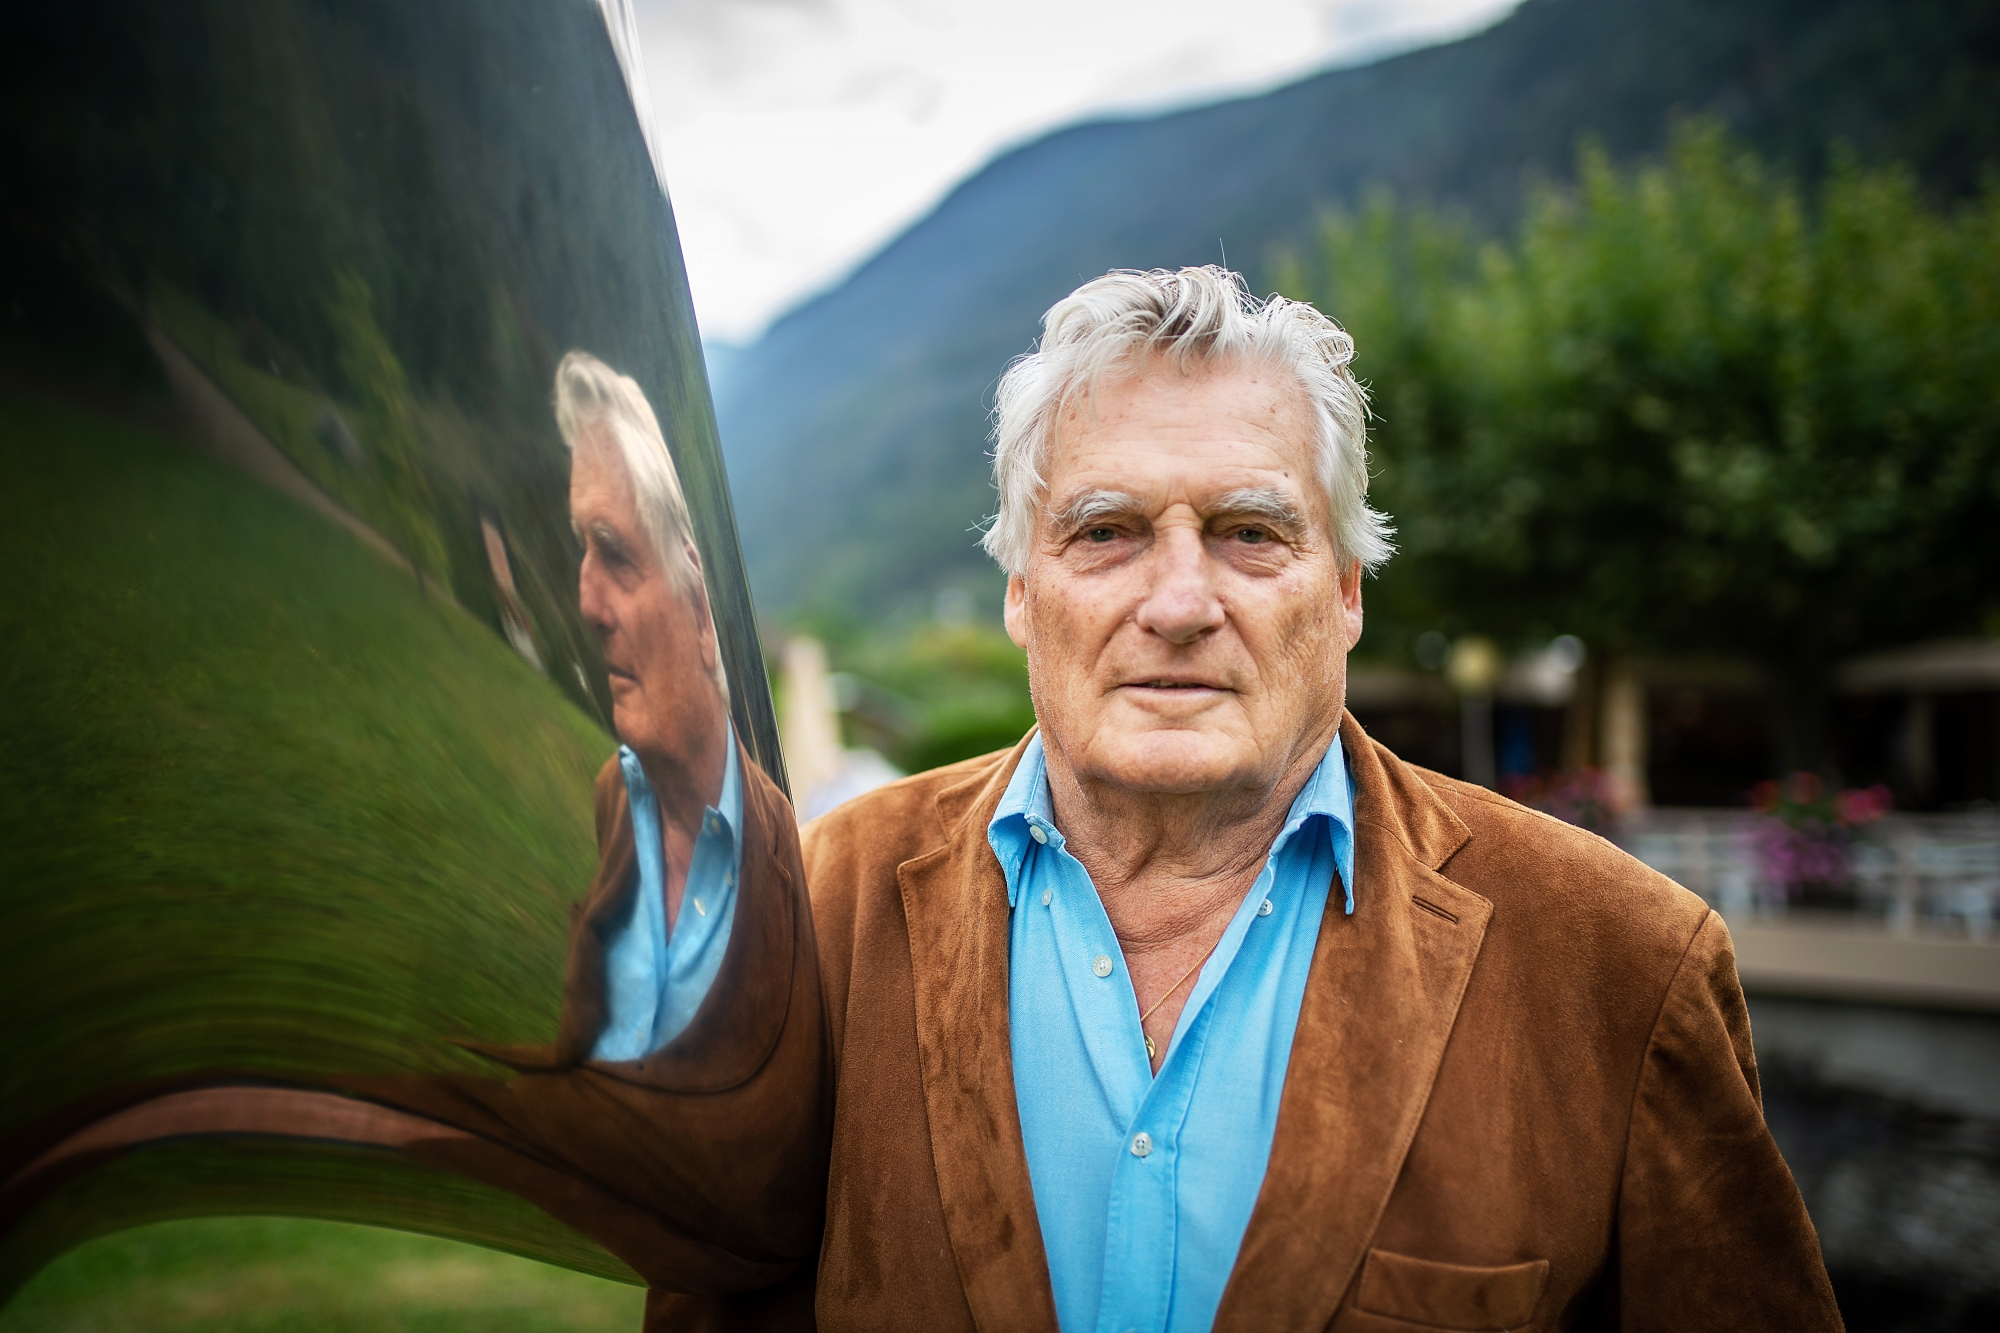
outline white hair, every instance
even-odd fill
[[[560,361],[555,378],[555,416],[565,444],[573,452],[586,431],[600,423],[615,448],[633,486],[638,517],[664,569],[679,587],[687,588],[695,571],[686,551],[692,540],[692,525],[676,469],[655,414],[637,383],[583,350],[572,350]]]
[[[693,593],[700,581],[699,569],[689,552],[694,543],[691,520],[676,467],[653,409],[635,380],[617,372],[588,352],[573,349],[563,357],[556,370],[554,412],[565,445],[574,453],[581,438],[593,425],[602,425],[632,483],[638,518],[671,584],[684,593]],[[729,697],[726,675],[719,657],[713,677],[725,700]]]
[[[1163,356],[1184,373],[1194,366],[1249,364],[1272,367],[1294,377],[1304,394],[1317,430],[1319,481],[1330,502],[1336,553],[1373,571],[1393,553],[1390,520],[1367,505],[1366,391],[1350,372],[1354,341],[1340,326],[1310,305],[1275,295],[1259,303],[1237,273],[1213,265],[1172,270],[1115,271],[1080,287],[1046,312],[1040,346],[1015,360],[1001,380],[996,394],[993,465],[1000,509],[982,539],[985,550],[1011,575],[1023,573],[1035,538],[1036,508],[1047,486],[1041,470],[1062,411],[1110,373],[1124,371],[1145,358]]]

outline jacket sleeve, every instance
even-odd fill
[[[1635,1094],[1617,1216],[1615,1278],[1619,1325],[1626,1330],[1839,1330],[1842,1325],[1814,1230],[1796,1184],[1765,1124],[1749,1021],[1727,928],[1711,911],[1690,942],[1656,1019]]]

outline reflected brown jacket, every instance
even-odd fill
[[[1598,838],[1479,789],[1404,764],[1347,718],[1342,733],[1356,792],[1356,914],[1346,917],[1331,894],[1305,992],[1265,1179],[1215,1321],[1227,1330],[1834,1329],[1841,1326],[1808,1215],[1762,1118],[1756,1063],[1726,927],[1700,900]],[[620,1129],[651,1171],[662,1150],[636,1146],[644,1135],[701,1152],[669,1151],[701,1209],[671,1207],[674,1244],[634,1262],[653,1281],[648,1328],[812,1328],[831,1330],[1053,1329],[1055,1316],[1009,1063],[1007,895],[985,831],[1021,753],[1019,747],[888,785],[807,826],[802,845],[817,953],[789,951],[775,928],[745,942],[735,1001],[769,1015],[775,990],[788,995],[786,1029],[757,1073],[727,1089],[674,1046],[672,1079],[713,1091],[613,1095],[602,1105],[646,1106],[645,1123]],[[586,907],[563,1025],[571,1072],[543,1077],[637,1088],[646,1075],[576,1066],[602,986]],[[821,1218],[797,1214],[825,1187],[817,1260],[776,1285],[762,1285]],[[825,1147],[824,1177],[810,1182],[744,1171],[742,1156],[800,1168]],[[697,1112],[700,1096],[718,1097],[769,1140],[723,1129]],[[744,1045],[695,1035],[712,1066],[742,1073]],[[605,873],[617,872],[619,825],[612,810]],[[582,1107],[571,1105],[539,1132],[557,1129]],[[592,1173],[617,1168],[593,1149]]]

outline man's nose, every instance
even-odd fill
[[[1189,644],[1222,624],[1226,614],[1217,595],[1211,558],[1199,530],[1174,528],[1159,534],[1145,564],[1149,585],[1135,617],[1140,627],[1178,645]]]
[[[612,624],[608,601],[604,594],[604,576],[593,557],[587,552],[579,570],[579,612],[586,625],[602,640],[610,631]]]

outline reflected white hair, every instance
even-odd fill
[[[695,574],[686,549],[693,542],[692,525],[676,469],[654,411],[634,379],[618,373],[588,352],[573,349],[560,361],[555,378],[555,416],[565,444],[573,453],[585,431],[601,423],[633,483],[638,517],[665,571],[685,590]]]
[[[1393,554],[1392,527],[1387,517],[1367,506],[1366,392],[1349,371],[1355,345],[1344,329],[1310,305],[1275,295],[1260,303],[1237,273],[1214,266],[1114,272],[1083,285],[1046,312],[1039,347],[1015,360],[1001,380],[996,394],[993,465],[1000,510],[984,535],[983,547],[1009,575],[1023,573],[1034,542],[1038,505],[1047,486],[1041,468],[1063,410],[1105,378],[1158,355],[1184,373],[1200,367],[1250,364],[1277,369],[1294,377],[1304,394],[1317,431],[1319,481],[1330,501],[1336,552],[1372,571]]]
[[[688,553],[694,542],[692,523],[678,474],[656,415],[636,381],[617,372],[588,352],[573,349],[563,357],[556,370],[554,412],[564,443],[573,453],[584,433],[601,424],[632,481],[638,518],[671,584],[684,593],[694,592],[700,583],[699,568]],[[726,701],[729,692],[719,653],[714,678]]]

